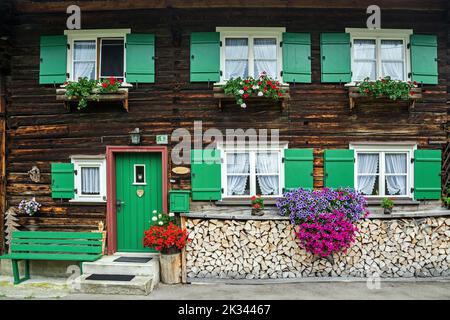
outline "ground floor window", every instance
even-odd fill
[[[413,166],[411,159],[415,146],[394,146],[396,145],[382,146],[369,145],[365,146],[355,146],[356,163],[355,168],[355,185],[357,190],[367,196],[411,197]]]
[[[75,198],[71,201],[84,202],[102,202],[106,201],[106,165],[105,158],[103,157],[76,156],[71,158],[72,163],[74,163],[75,175]]]
[[[281,150],[248,149],[246,150],[226,149],[224,152],[224,161],[222,178],[223,194],[224,197],[246,197],[257,194],[270,197],[274,197],[281,196],[282,192],[282,180],[283,180],[281,163],[282,155]]]

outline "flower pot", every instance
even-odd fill
[[[179,252],[177,253],[173,253],[169,254],[161,253],[160,258],[160,271],[161,281],[166,284],[177,284],[181,282],[181,253]]]
[[[264,211],[262,209],[258,209],[252,208],[251,213],[251,215],[256,216],[260,216],[264,215]]]
[[[384,214],[391,214],[393,209],[391,208],[384,208]]]

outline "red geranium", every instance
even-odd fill
[[[144,231],[143,246],[153,248],[164,253],[166,253],[175,250],[180,250],[185,247],[188,240],[188,235],[187,230],[179,227],[171,222],[166,226],[152,226],[148,231]]]
[[[248,98],[249,96],[249,94],[245,93],[243,96],[243,98]]]

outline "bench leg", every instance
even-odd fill
[[[82,266],[83,262],[81,260],[79,263],[80,273],[81,276],[83,274],[83,270]]]
[[[30,264],[29,260],[25,260],[25,278],[24,276],[23,281],[25,280],[29,280],[30,278]]]
[[[13,259],[11,260],[12,264],[12,267],[14,280],[14,284],[19,284],[20,282],[20,276],[19,271],[18,260]]]
[[[25,260],[25,276],[22,278],[20,278],[19,266],[18,263],[21,260],[12,259],[12,265],[14,281],[14,284],[19,284],[24,281],[30,279],[30,273],[29,260]]]

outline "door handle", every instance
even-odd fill
[[[126,203],[119,200],[117,200],[116,203],[116,211],[120,211],[122,207],[122,205],[123,205]]]

